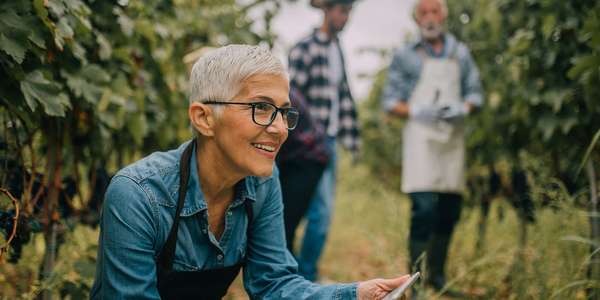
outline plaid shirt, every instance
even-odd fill
[[[329,46],[331,42],[339,43],[337,39],[329,40],[325,34],[317,29],[309,36],[302,40],[291,49],[289,55],[289,63],[290,85],[298,90],[307,100],[312,118],[321,124],[323,128],[328,128],[331,106],[331,87],[328,77],[329,72],[328,57]],[[338,139],[346,149],[356,152],[360,149],[360,141],[356,108],[348,85],[345,66],[343,70],[343,77],[338,89],[339,95],[339,129],[337,135]],[[343,62],[343,54],[340,53]]]

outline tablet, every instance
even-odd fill
[[[398,299],[405,293],[408,288],[412,286],[420,276],[420,272],[416,272],[406,281],[400,286],[392,291],[382,299],[385,300],[394,300]]]

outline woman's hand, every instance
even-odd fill
[[[366,281],[360,282],[357,289],[358,293],[358,300],[378,300],[382,299],[390,292],[394,289],[398,287],[411,277],[407,275],[391,279],[374,279]],[[405,295],[403,295],[401,299],[405,299]]]

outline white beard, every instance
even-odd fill
[[[442,25],[437,23],[431,22],[430,23],[424,24],[420,26],[419,27],[420,32],[422,37],[426,40],[433,40],[441,36],[444,31],[444,29]]]

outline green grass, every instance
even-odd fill
[[[487,231],[480,252],[475,251],[478,235],[478,223],[482,218],[477,206],[465,206],[451,244],[447,271],[451,288],[479,295],[475,299],[585,299],[584,289],[591,284],[585,279],[590,245],[566,237],[588,237],[588,226],[586,213],[565,202],[557,212],[547,208],[537,209],[537,223],[527,226],[527,241],[519,263],[519,223],[515,212],[506,201],[497,198],[492,204],[487,221]],[[342,156],[338,176],[337,196],[333,221],[327,245],[321,263],[321,274],[328,279],[341,282],[350,282],[379,277],[391,277],[407,273],[407,242],[410,213],[409,199],[398,191],[388,189],[362,165],[352,166],[347,156]],[[51,286],[56,290],[65,287],[75,292],[87,292],[93,278],[93,261],[97,245],[97,231],[81,226],[76,226],[74,231],[68,233],[58,256],[56,272],[49,282],[38,283],[37,267],[43,254],[43,237],[38,235],[24,251],[23,257],[17,266],[7,265],[0,266],[0,298],[26,298],[42,286]],[[226,299],[247,299],[238,277]],[[425,290],[427,299],[441,298],[429,290]]]
[[[490,212],[486,221],[487,228],[480,252],[475,251],[478,238],[478,225],[481,220],[479,207],[465,205],[450,248],[447,270],[450,288],[460,290],[474,299],[585,299],[584,287],[588,286],[585,277],[589,247],[585,244],[564,239],[570,236],[588,237],[588,225],[586,213],[564,203],[557,212],[547,208],[537,209],[537,222],[527,226],[527,242],[521,256],[518,257],[520,224],[516,213],[509,203],[501,199],[495,199],[491,206]],[[408,233],[410,221],[410,202],[406,195],[386,187],[362,165],[352,166],[348,157],[343,156],[338,172],[338,182],[334,216],[330,233],[320,267],[321,275],[330,280],[338,282],[351,282],[380,277],[392,277],[408,273]],[[228,299],[246,299],[238,279]],[[449,299],[421,286],[416,287],[424,291],[425,299]]]
[[[569,236],[588,237],[588,226],[586,213],[564,203],[558,212],[548,208],[537,209],[537,222],[527,226],[527,241],[523,251],[519,252],[519,233],[520,224],[514,209],[505,201],[495,198],[487,219],[487,230],[480,251],[476,251],[476,242],[478,238],[478,224],[482,218],[478,206],[465,206],[455,231],[449,253],[447,271],[450,287],[469,293],[476,291],[477,299],[551,299],[584,299],[583,286],[576,286],[559,291],[573,283],[585,279],[589,245],[564,239]],[[386,189],[363,165],[352,166],[347,159],[343,159],[339,171],[339,182],[332,228],[321,266],[321,273],[325,276],[336,281],[354,281],[377,277],[389,277],[407,273],[408,255],[407,245],[410,216],[410,200],[398,191]],[[428,294],[428,298],[437,298],[432,294]]]

